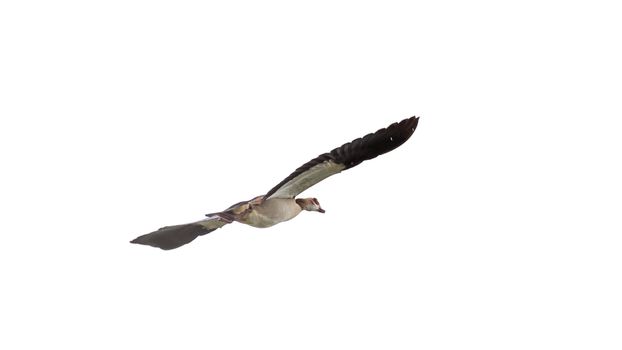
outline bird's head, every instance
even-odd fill
[[[311,211],[317,211],[321,213],[325,213],[324,209],[321,208],[320,204],[316,198],[298,198],[300,199],[296,199],[296,203],[304,210]]]

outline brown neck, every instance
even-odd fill
[[[304,208],[304,200],[300,198],[296,198],[295,201],[303,210]]]

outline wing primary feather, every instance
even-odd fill
[[[175,249],[191,242],[198,237],[209,233],[229,223],[216,216],[214,217],[192,223],[162,227],[156,231],[140,236],[131,241],[131,243],[147,245],[165,250]]]

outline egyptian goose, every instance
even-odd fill
[[[207,234],[225,225],[235,221],[255,227],[262,228],[269,227],[291,219],[295,217],[304,210],[325,213],[316,198],[295,198],[299,194],[328,177],[350,168],[354,167],[366,160],[372,159],[398,147],[408,140],[414,132],[418,123],[418,117],[411,117],[345,144],[304,164],[264,195],[232,205],[224,211],[208,214],[206,219],[191,223],[179,225],[163,227],[156,231],[136,238],[131,243],[148,245],[166,250],[174,249],[191,242],[199,236]]]

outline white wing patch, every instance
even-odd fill
[[[293,198],[302,192],[330,176],[338,173],[345,169],[345,165],[336,163],[332,160],[328,160],[310,168],[286,183],[270,196],[270,198]]]

